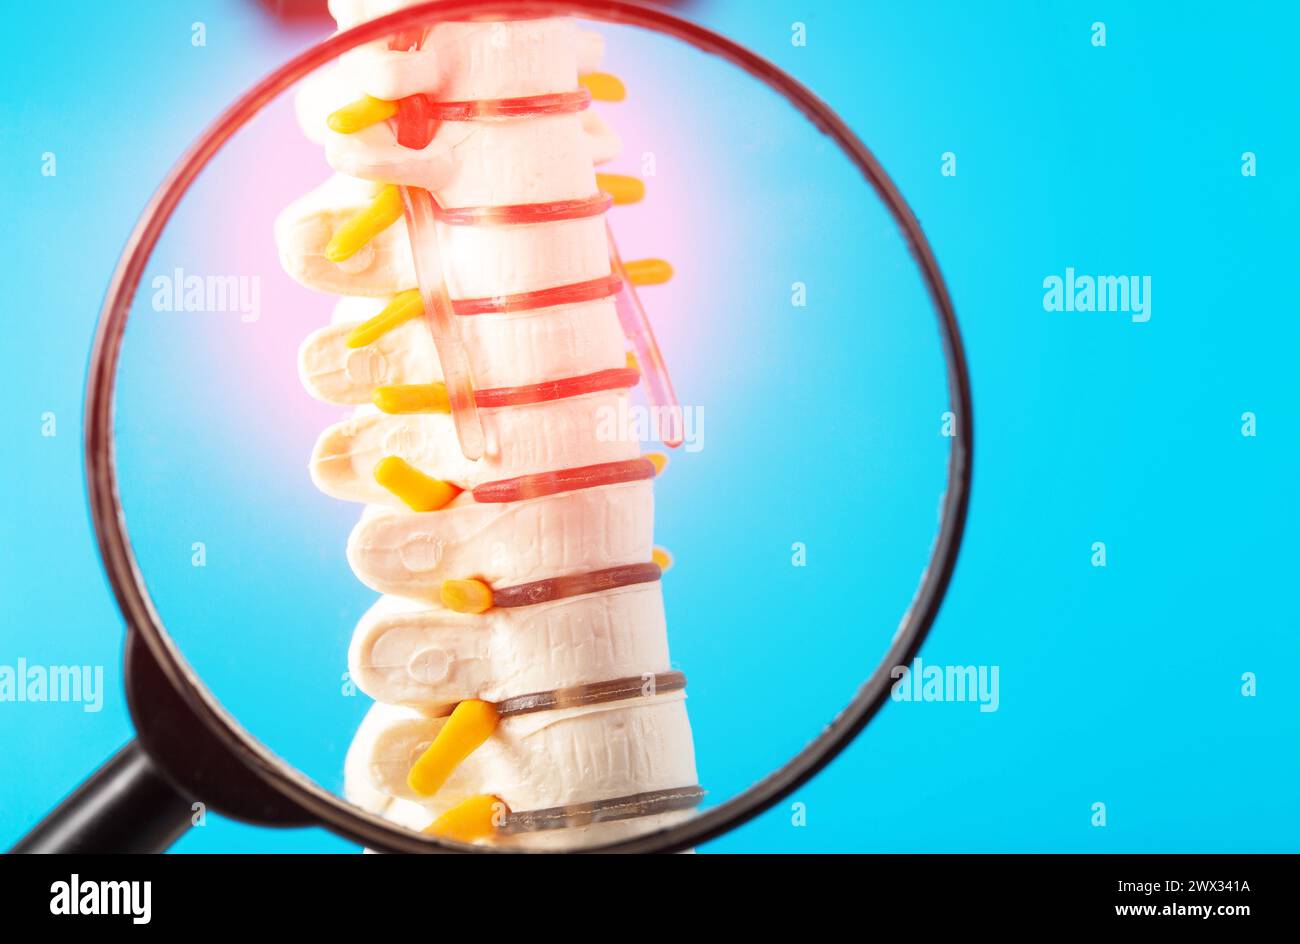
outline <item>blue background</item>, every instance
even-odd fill
[[[928,662],[1000,666],[1000,710],[981,714],[970,704],[892,704],[832,767],[790,799],[806,807],[806,826],[794,826],[788,803],[708,847],[720,851],[1296,851],[1300,834],[1293,793],[1300,767],[1300,702],[1293,678],[1300,646],[1287,592],[1296,519],[1289,464],[1297,453],[1296,303],[1284,280],[1294,266],[1298,196],[1290,40],[1300,15],[1260,8],[1247,21],[1211,4],[1135,10],[1128,4],[874,4],[697,3],[690,15],[776,61],[832,104],[877,154],[925,225],[955,300],[970,355],[978,424],[976,485],[962,561],[924,656]],[[12,502],[2,521],[0,662],[104,664],[110,677],[104,712],[88,716],[75,705],[0,705],[0,844],[9,844],[131,731],[116,680],[120,623],[100,573],[86,519],[78,427],[84,367],[95,314],[124,236],[162,175],[193,136],[245,86],[321,34],[319,26],[278,27],[252,3],[130,3],[19,10],[0,43],[4,74],[0,182],[13,229],[3,267],[12,302],[5,333],[4,487]],[[712,399],[708,463],[662,483],[659,526],[681,559],[678,589],[666,583],[675,657],[690,670],[702,781],[724,794],[748,773],[708,714],[745,667],[703,686],[711,667],[751,653],[716,652],[686,627],[709,602],[686,557],[734,559],[742,547],[766,548],[784,564],[801,507],[797,500],[755,518],[752,531],[694,550],[679,490],[731,473],[725,429],[742,430],[742,408]],[[766,706],[755,725],[783,757],[839,705],[870,659],[826,660],[832,638],[786,654],[789,669],[825,685],[827,706]],[[1065,271],[1152,276],[1153,319],[1044,312],[1042,279]],[[348,851],[352,846],[321,831],[270,832],[215,818],[180,841],[179,851]],[[216,691],[246,719],[264,709],[234,661],[197,622],[185,649]],[[334,536],[316,561],[350,588],[338,541],[355,513],[295,490],[275,495],[291,521],[322,517]],[[315,753],[293,721],[268,712],[252,730],[328,785],[338,751]],[[197,589],[166,570],[163,551],[140,546],[163,610],[221,604],[219,588]],[[810,534],[810,576],[843,587],[854,571],[838,533]],[[201,446],[125,473],[128,487],[157,493],[202,458]],[[316,619],[335,623],[320,649],[336,665],[357,612],[322,594]],[[279,592],[258,557],[248,569],[266,581],[249,612],[275,616],[306,595]],[[239,543],[242,521],[195,511],[193,524],[215,545]],[[186,542],[191,526],[166,535],[181,504],[160,499],[144,533]],[[320,727],[345,735],[364,706],[338,700]],[[287,451],[302,456],[321,422],[289,426]],[[898,618],[911,584],[886,580],[903,598],[868,601]],[[936,416],[943,404],[918,398],[898,423]],[[240,546],[273,562],[286,539]],[[42,152],[58,153],[58,178],[39,175]],[[1242,151],[1258,154],[1258,177],[1240,175]],[[190,46],[192,21],[208,24],[207,47]],[[894,337],[888,352],[935,367]],[[57,413],[58,436],[39,436],[44,411]],[[319,307],[283,337],[299,337],[322,317]],[[240,467],[225,487],[256,481],[257,467]],[[1091,567],[1093,541],[1106,542],[1108,567]],[[1258,675],[1258,697],[1241,697],[1242,673]],[[1258,415],[1258,437],[1240,435],[1243,412]],[[1106,23],[1107,47],[1090,45],[1090,24]],[[790,45],[792,21],[807,24],[807,46]],[[918,547],[896,549],[914,581]],[[944,151],[957,154],[957,177],[939,174]],[[796,477],[832,489],[815,468],[797,468]],[[1094,802],[1107,804],[1106,828],[1090,825]],[[182,407],[140,421],[183,423]],[[786,456],[798,444],[773,434],[773,453]],[[937,495],[928,479],[902,506]],[[804,352],[781,346],[781,355],[808,370]],[[719,504],[755,501],[758,485]],[[69,42],[95,51],[66,59]],[[906,444],[922,468],[924,446]]]

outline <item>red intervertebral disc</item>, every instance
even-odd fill
[[[435,207],[435,214],[440,222],[450,225],[511,225],[562,221],[594,217],[604,213],[612,204],[612,196],[602,192],[589,197],[543,203],[499,206],[484,206],[453,208]]]
[[[627,389],[636,385],[639,379],[639,372],[633,368],[615,368],[578,376],[522,386],[483,389],[475,392],[476,405],[481,408],[494,408],[526,405],[575,397],[587,394],[617,389]]]
[[[465,316],[504,313],[587,302],[614,297],[622,286],[621,278],[612,274],[587,281],[509,295],[470,299],[458,299],[451,301],[455,314]]]
[[[496,503],[518,501],[588,488],[651,479],[656,473],[655,466],[647,458],[634,459],[532,474],[482,484],[472,490],[475,500],[482,503]]]

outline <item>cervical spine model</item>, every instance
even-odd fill
[[[355,737],[346,765],[346,794],[363,808],[410,827],[464,842],[540,847],[609,842],[684,818],[700,799],[682,675],[670,667],[660,583],[665,556],[653,546],[652,478],[664,463],[624,437],[598,435],[601,416],[623,416],[638,373],[619,320],[632,285],[665,280],[671,270],[659,260],[618,263],[604,220],[607,206],[641,199],[640,180],[594,173],[594,163],[614,157],[619,141],[586,104],[622,96],[617,79],[593,72],[601,42],[565,18],[446,22],[355,50],[299,92],[298,116],[309,137],[323,144],[336,176],[285,210],[276,226],[284,268],[307,288],[342,295],[331,325],[308,336],[300,352],[301,381],[316,398],[357,409],[319,437],[310,466],[313,480],[326,495],[367,504],[346,551],[360,580],[384,594],[357,625],[348,659],[352,680],[376,701]],[[429,314],[443,288],[472,383],[482,455],[452,417],[454,369]],[[332,0],[331,11],[344,29],[411,3],[400,0]],[[422,190],[433,197],[433,232],[411,221]],[[439,262],[434,293],[416,257],[431,258]]]

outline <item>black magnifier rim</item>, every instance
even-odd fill
[[[204,686],[165,631],[150,598],[130,544],[118,492],[112,426],[116,373],[125,326],[142,274],[162,232],[190,184],[221,146],[264,106],[321,65],[357,45],[437,20],[505,12],[534,16],[569,15],[600,22],[629,25],[666,34],[738,66],[787,99],[847,155],[891,211],[922,273],[935,308],[945,356],[951,410],[955,419],[940,526],[925,574],[885,657],[843,712],[783,767],[736,796],[677,825],[618,842],[571,851],[594,852],[665,852],[681,850],[715,838],[766,810],[815,775],[850,743],[884,703],[893,682],[891,668],[911,663],[929,631],[951,579],[967,517],[973,461],[973,420],[968,367],[953,306],[932,250],[908,205],[874,156],[832,110],[804,86],[771,63],[717,33],[666,12],[626,0],[434,0],[384,16],[334,36],[295,57],[244,94],[191,146],[154,194],[131,235],[112,278],[96,330],[87,380],[85,437],[87,484],[92,520],[109,580],[128,626],[139,633],[166,676],[198,716],[235,758],[334,832],[373,849],[395,852],[516,852],[450,843],[407,831],[348,803],[285,763],[243,729]]]

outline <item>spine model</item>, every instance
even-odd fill
[[[660,582],[666,558],[653,544],[653,479],[665,461],[627,438],[599,434],[602,416],[624,416],[642,366],[627,350],[635,287],[665,280],[672,271],[661,260],[619,261],[605,217],[609,206],[642,198],[638,179],[595,173],[594,164],[617,154],[618,140],[588,105],[622,97],[618,80],[594,71],[601,42],[566,18],[442,22],[354,51],[301,90],[299,119],[337,174],[283,212],[276,232],[283,267],[305,287],[341,296],[331,324],[308,336],[300,351],[300,378],[313,397],[355,410],[320,436],[311,459],[311,478],[329,496],[366,505],[346,549],[358,579],[383,594],[357,625],[349,654],[350,677],[375,702],[352,743],[345,770],[346,795],[364,808],[408,827],[464,842],[541,848],[615,841],[686,817],[700,799],[682,675],[670,663]],[[392,0],[334,0],[330,8],[343,29],[406,4]]]

